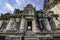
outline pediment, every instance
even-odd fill
[[[34,9],[33,5],[31,4],[29,4],[23,9],[28,10]]]

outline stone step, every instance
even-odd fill
[[[35,33],[31,31],[27,31],[25,34],[25,36],[30,36],[35,35]]]

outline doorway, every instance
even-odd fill
[[[33,21],[29,20],[27,22],[27,31],[32,31],[32,22]]]

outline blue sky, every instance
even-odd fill
[[[37,10],[43,9],[43,6],[44,0],[0,0],[0,13],[7,13],[8,12],[13,13],[14,9],[17,8],[21,10],[25,7],[26,7],[26,5],[30,3],[31,4],[35,7],[36,7],[36,11]]]

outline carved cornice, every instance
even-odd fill
[[[44,3],[44,9],[46,10],[51,8],[60,3],[60,0],[51,0],[51,1],[49,0],[45,0]]]

